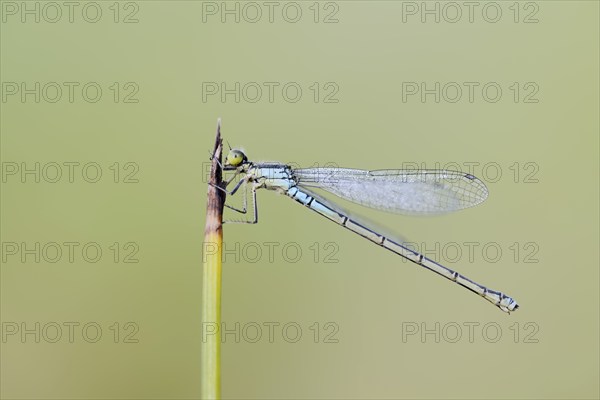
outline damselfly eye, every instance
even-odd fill
[[[225,165],[230,166],[234,166],[234,167],[238,166],[247,161],[247,157],[246,156],[241,150],[233,149],[229,152],[229,153],[226,158]]]

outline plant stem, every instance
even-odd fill
[[[220,370],[221,342],[220,338],[221,312],[222,240],[223,242],[222,219],[223,210],[225,199],[225,192],[216,188],[208,184],[206,221],[203,254],[202,319],[201,372],[201,399],[219,399],[221,394]],[[222,157],[222,141],[220,133],[220,127],[221,123],[219,118],[218,122],[209,183],[222,187],[222,171],[219,163]]]

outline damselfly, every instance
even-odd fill
[[[310,188],[322,189],[339,197],[361,205],[393,213],[420,215],[432,215],[446,213],[474,206],[484,201],[489,194],[484,183],[472,175],[456,171],[440,170],[376,170],[372,171],[342,168],[318,168],[296,169],[284,164],[272,162],[252,163],[241,150],[231,149],[223,166],[224,170],[235,171],[220,189],[233,196],[242,186],[245,190],[242,210],[228,205],[230,209],[246,214],[247,210],[247,187],[251,188],[254,220],[246,221],[223,221],[227,222],[258,223],[258,213],[256,194],[257,189],[263,188],[283,193],[306,207],[373,242],[476,293],[506,312],[514,311],[519,307],[516,301],[503,293],[485,287],[411,249],[399,240],[392,239],[352,217],[340,207],[313,192]],[[226,188],[235,178],[241,176],[240,180],[230,192]]]

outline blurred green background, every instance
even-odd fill
[[[217,117],[223,118],[223,137],[254,160],[275,160],[305,166],[335,165],[367,169],[457,165],[483,179],[491,192],[488,200],[477,208],[437,218],[393,216],[340,202],[419,246],[434,258],[477,281],[515,297],[522,308],[508,316],[472,294],[344,230],[282,196],[259,191],[260,224],[224,226],[223,319],[229,332],[223,345],[222,395],[228,398],[599,398],[598,108],[599,5],[596,1],[476,2],[472,12],[463,3],[367,1],[273,3],[272,16],[264,3],[158,1],[75,3],[72,10],[60,3],[2,1],[1,52],[2,263],[1,272],[1,396],[8,399],[55,398],[153,398],[190,399],[199,397],[201,271],[208,154],[213,144]],[[430,93],[421,97],[421,82]],[[59,164],[62,177],[54,179]]]

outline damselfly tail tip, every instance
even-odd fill
[[[499,308],[503,311],[509,313],[513,311],[516,311],[519,307],[518,303],[513,299],[510,297],[506,296],[502,298],[502,299],[498,305]]]

